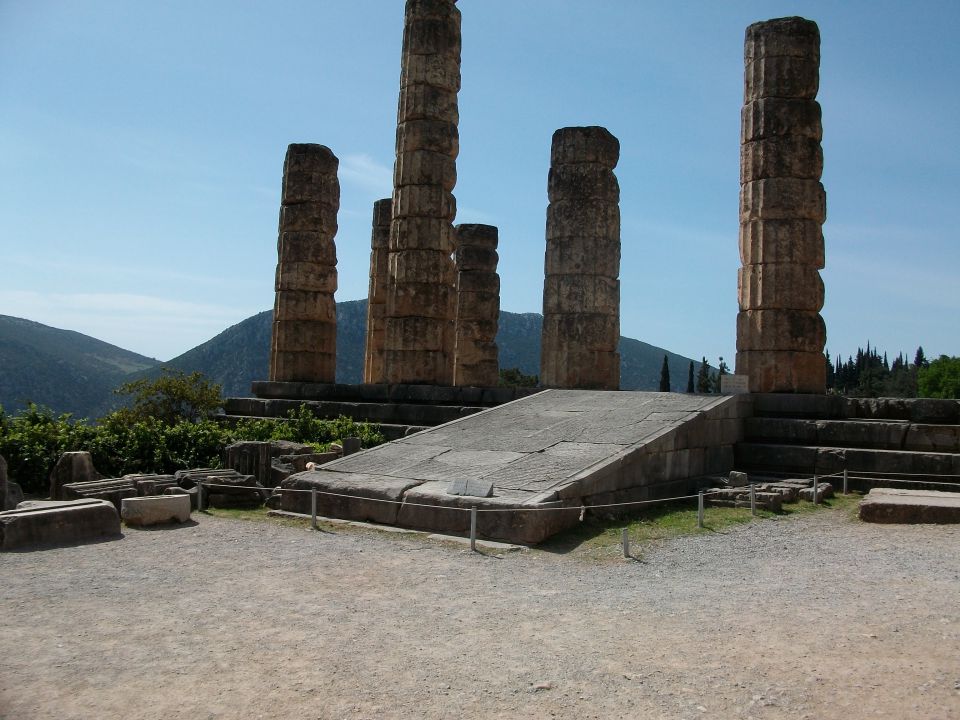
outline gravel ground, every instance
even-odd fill
[[[198,524],[162,530],[127,530],[119,541],[0,556],[0,718],[7,720],[115,718],[573,718],[960,718],[960,526],[867,526],[840,511],[827,511],[788,519],[759,521],[724,532],[677,539],[645,547],[643,561],[599,561],[539,551],[481,555],[423,538],[347,529],[319,533],[297,526],[197,516]]]

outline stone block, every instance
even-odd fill
[[[481,328],[488,328],[490,322],[496,323],[499,315],[499,295],[492,293],[478,293],[458,292],[458,305],[457,322],[473,324],[471,330],[463,334],[473,338]]]
[[[456,226],[457,238],[457,246],[463,246],[467,245],[492,250],[496,250],[498,246],[498,227],[486,224],[461,224]]]
[[[355,520],[395,524],[398,516],[399,504],[405,492],[420,483],[414,480],[357,473],[346,473],[323,470],[297,473],[284,480],[280,487],[282,498],[281,509],[291,512],[311,513],[311,489],[317,489],[317,510],[319,515]]]
[[[736,373],[750,376],[750,390],[754,393],[807,393],[824,394],[826,390],[826,361],[823,353],[809,352],[777,351],[756,351],[746,349],[737,351],[736,362]]]
[[[274,353],[271,358],[271,377],[276,380],[291,381],[320,382],[329,381],[335,377],[335,369],[336,357],[335,352],[326,353],[309,351],[285,351]]]
[[[444,337],[447,330],[448,321],[442,318],[430,318],[414,316],[407,317],[392,317],[388,319],[386,330],[386,352],[393,350],[421,350],[442,351],[444,347]]]
[[[433,119],[458,124],[459,120],[458,101],[457,94],[448,89],[424,84],[414,84],[406,87],[399,97],[398,112],[398,123],[421,119]]]
[[[454,251],[456,234],[452,224],[448,220],[431,217],[399,217],[394,224],[394,234],[393,251],[412,251],[438,252],[448,256]],[[397,253],[392,251],[390,255],[392,260]]]
[[[818,457],[818,451],[816,447],[774,444],[770,443],[739,443],[735,449],[736,466],[752,470],[791,471],[807,474],[811,474],[817,469]]]
[[[738,269],[738,293],[740,310],[803,310],[816,313],[822,308],[824,300],[824,286],[818,268],[806,265],[777,263],[745,266]]]
[[[0,512],[0,549],[5,550],[19,549],[37,545],[62,545],[82,543],[120,535],[120,521],[115,507],[106,500],[83,500],[34,503],[29,507]]]
[[[618,139],[604,128],[595,126],[569,127],[556,130],[552,138],[551,153],[551,166],[575,163],[597,163],[610,169],[615,168],[619,159],[620,145]]]
[[[731,487],[747,487],[749,484],[749,476],[746,472],[733,471],[728,472],[727,484]]]
[[[451,193],[436,185],[407,185],[395,188],[393,201],[395,225],[397,219],[405,217],[428,217],[452,221],[456,215],[456,199]],[[396,231],[392,231],[392,239]]]
[[[339,203],[339,186],[337,179],[339,160],[328,147],[316,144],[290,144],[287,150],[284,165],[281,201],[282,205],[314,202],[322,198]]]
[[[873,488],[861,502],[859,508],[859,518],[865,522],[888,523],[960,523],[960,494],[953,492],[943,492],[923,490],[910,490]]]
[[[396,147],[404,149],[402,154],[407,155],[422,151],[446,155],[451,158],[456,158],[459,151],[459,138],[457,124],[448,121],[433,119],[420,119],[406,121],[398,125],[396,132]],[[417,184],[429,184],[425,180]]]
[[[766,56],[747,62],[745,69],[744,98],[747,102],[758,99],[772,97],[810,99],[816,98],[819,87],[819,64],[802,57],[776,56]]]
[[[570,237],[547,239],[545,258],[545,274],[570,275],[582,274],[587,275],[598,275],[614,278],[619,277],[621,251],[619,235],[615,238],[598,238],[588,241],[584,238],[574,238]]]
[[[196,487],[190,488],[189,489],[176,486],[164,489],[162,493],[164,495],[183,495],[187,497],[189,501],[191,509],[198,509],[198,491]]]
[[[547,209],[547,240],[576,239],[592,249],[595,240],[620,241],[620,212],[617,204],[587,199],[570,198],[565,200],[552,202]]]
[[[819,62],[820,54],[820,38],[818,26],[815,22],[799,17],[785,17],[754,23],[747,27],[745,34],[744,56],[747,61],[762,57],[783,56],[806,58],[812,62]]]
[[[548,201],[553,202],[571,197],[595,199],[618,204],[620,196],[619,183],[614,173],[607,166],[595,163],[557,165],[551,168],[548,175]]]
[[[103,477],[95,468],[90,453],[85,451],[64,452],[58,460],[49,477],[50,491],[50,499],[55,500],[65,499],[62,495],[62,486],[69,483],[87,482],[99,480]]]
[[[308,202],[280,206],[279,232],[317,232],[332,238],[336,233],[338,228],[337,219],[339,204],[331,199],[321,201]]]
[[[572,343],[585,350],[607,352],[616,350],[619,342],[619,315],[579,313],[577,314],[549,314],[543,319],[544,337],[549,338],[560,346]]]
[[[327,292],[320,292],[301,290],[284,290],[277,293],[275,299],[275,317],[282,320],[318,321],[335,324],[336,320],[336,306],[333,295]]]
[[[278,256],[280,263],[297,262],[309,263],[324,266],[335,266],[337,262],[336,247],[331,235],[321,232],[280,232],[278,239]]]
[[[458,272],[484,272],[493,273],[496,269],[499,257],[496,250],[470,245],[460,244],[457,248],[455,254],[455,261]]]
[[[572,349],[547,345],[548,352],[541,354],[541,387],[604,390],[619,390],[620,356],[616,351],[598,351],[582,349]]]
[[[277,265],[275,280],[275,288],[276,292],[291,290],[298,290],[325,293],[332,295],[336,292],[338,285],[337,271],[335,267],[309,262],[284,262]]]
[[[4,510],[10,510],[17,509],[20,503],[24,502],[24,494],[22,488],[18,483],[8,480],[7,483],[6,496]]]
[[[489,272],[459,272],[457,279],[457,288],[458,292],[472,293],[481,293],[499,296],[500,290],[500,279],[498,274]]]
[[[122,501],[121,510],[121,518],[127,526],[143,527],[177,522],[182,523],[190,521],[191,507],[190,497],[185,494],[172,494],[168,495],[126,498]]]
[[[739,236],[740,254],[743,265],[766,264],[799,264],[820,269],[824,268],[824,241],[821,224],[814,220],[794,219],[796,220],[755,220],[741,224]]]
[[[405,56],[414,55],[441,55],[453,57],[459,60],[461,48],[461,17],[459,11],[450,3],[453,9],[443,17],[427,17],[407,15],[404,31],[403,44],[403,52]]]
[[[806,219],[822,223],[826,220],[826,196],[822,184],[815,180],[780,177],[758,180],[746,183],[741,186],[740,201],[740,222],[745,223],[754,220]]]
[[[311,320],[284,320],[283,322],[275,321],[273,329],[274,348],[279,352],[314,352],[318,354],[327,354],[336,355],[336,326],[334,322]]]
[[[818,312],[775,309],[773,310],[748,310],[739,312],[737,318],[737,346],[744,350],[779,350],[813,352],[822,352],[826,341],[826,326]]]
[[[619,314],[620,300],[620,281],[614,278],[589,275],[549,275],[544,279],[544,313],[559,314],[592,313],[614,316]]]
[[[802,135],[785,136],[741,143],[740,164],[740,184],[768,178],[782,177],[819,180],[823,169],[823,152],[819,141]]]
[[[8,482],[7,463],[4,457],[0,454],[0,512],[9,509],[7,506]]]
[[[741,109],[741,141],[746,142],[789,136],[801,136],[822,141],[822,108],[816,100],[775,97],[768,97],[747,102]]]
[[[403,56],[400,81],[401,94],[408,91],[412,86],[427,85],[456,94],[461,86],[460,59],[449,55],[434,54],[428,55],[409,54]]]
[[[456,184],[457,178],[456,161],[454,156],[440,152],[435,152],[422,149],[411,149],[398,155],[394,167],[394,183],[396,187],[407,185],[436,185],[448,192],[452,192]]]
[[[798,490],[798,498],[810,502],[820,503],[825,499],[834,496],[833,488],[831,484],[827,482],[818,482],[816,489],[816,494],[814,494],[814,487],[803,488]]]
[[[387,303],[387,315],[394,319],[414,316],[445,320],[450,316],[449,308],[454,301],[455,295],[454,289],[450,286],[427,282],[404,282],[395,284],[394,290]]]

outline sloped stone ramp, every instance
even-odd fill
[[[287,490],[317,489],[318,514],[446,533],[468,533],[471,507],[478,507],[478,536],[534,544],[579,521],[582,507],[687,494],[692,476],[729,471],[733,465],[733,444],[742,437],[742,416],[750,412],[748,396],[703,396],[668,393],[549,390],[505,404],[327,464],[320,469],[291,476],[281,486]],[[493,483],[493,497],[486,498],[447,494],[454,479],[481,479]],[[310,493],[283,492],[282,509],[310,513]]]

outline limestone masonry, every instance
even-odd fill
[[[617,351],[619,338],[619,292],[620,234],[619,185],[613,171],[619,159],[619,141],[602,127],[572,127],[557,130],[553,136],[548,187],[549,206],[547,213],[541,361],[541,385],[545,387],[619,390],[620,357]]]
[[[460,85],[461,17],[454,0],[408,0],[406,4],[401,70],[392,215],[388,257],[389,279],[386,308],[384,353],[385,381],[391,383],[424,383],[449,386],[453,383],[455,294],[454,239],[456,160],[459,148],[457,95]]]
[[[279,227],[276,291],[270,360],[270,381],[334,382],[335,377],[336,343],[336,309],[334,299],[337,282],[335,238],[340,195],[337,173],[339,161],[329,148],[315,144],[290,144],[285,157]]]
[[[464,224],[457,226],[456,266],[458,271],[454,381],[455,386],[495,387],[499,378],[498,347],[495,341],[498,327],[500,278],[496,272],[498,259],[498,228],[489,225]]]
[[[758,22],[747,28],[745,46],[745,92],[741,130],[740,257],[736,373],[748,375],[751,392],[825,393],[826,385],[824,350],[826,328],[820,313],[824,300],[824,287],[818,271],[824,267],[824,242],[821,228],[826,214],[825,192],[820,180],[823,168],[821,110],[816,98],[819,80],[820,38],[816,23],[797,17]]]
[[[364,370],[364,383],[384,383],[384,347],[386,308],[386,302],[388,290],[388,253],[392,208],[392,200],[388,198],[374,202],[370,262]]]

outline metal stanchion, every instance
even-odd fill
[[[311,526],[313,530],[318,530],[317,521],[317,492],[316,488],[311,488]]]
[[[848,494],[848,470],[845,468],[843,471],[843,494],[846,495]]]
[[[630,541],[628,531],[626,527],[622,529],[622,536],[621,538],[624,558],[630,558]]]
[[[754,516],[756,515],[756,496],[755,487],[754,483],[750,483],[750,505],[751,515]]]
[[[204,512],[204,491],[202,482],[197,482],[197,502],[198,512]]]
[[[477,517],[477,509],[475,506],[470,509],[470,550],[476,552],[476,539]]]
[[[818,477],[815,472],[813,480],[813,504],[819,504],[818,491]]]
[[[697,528],[702,529],[704,525],[704,493],[701,489],[698,494],[698,509]]]

